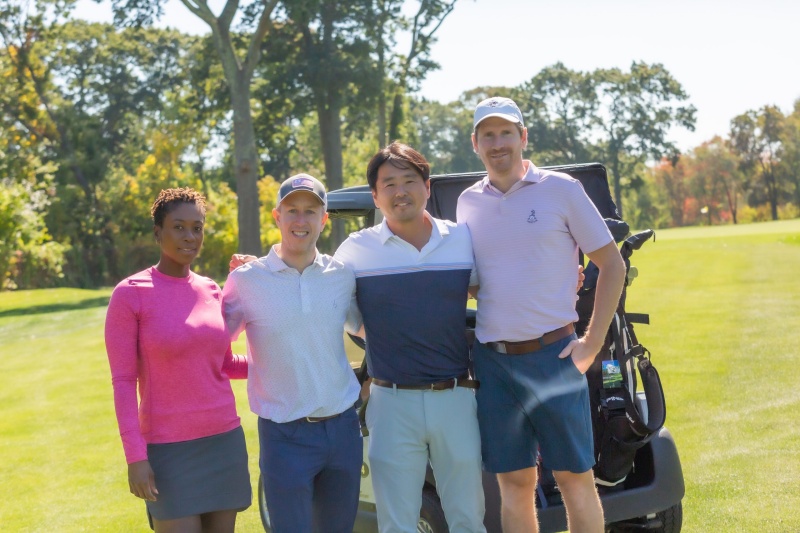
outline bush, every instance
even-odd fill
[[[769,204],[762,204],[762,205],[754,207],[747,205],[740,206],[738,213],[738,223],[745,224],[755,222],[764,222],[772,220],[772,218]]]
[[[800,208],[796,205],[792,203],[788,203],[778,206],[778,218],[782,220],[800,218]]]
[[[237,195],[223,182],[207,190],[207,208],[203,247],[193,266],[193,270],[220,282],[227,277],[231,255],[236,252],[238,244]]]
[[[13,288],[24,289],[36,289],[58,287],[64,277],[63,269],[65,253],[68,247],[52,240],[41,244],[27,245],[15,253],[10,263],[10,272],[9,285],[13,284]]]
[[[0,290],[9,289],[32,289],[56,286],[63,277],[64,256],[68,246],[52,241],[44,222],[44,213],[50,203],[45,187],[37,187],[28,182],[18,182],[5,178],[0,181]]]

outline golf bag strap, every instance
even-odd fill
[[[632,430],[638,435],[645,438],[649,438],[664,425],[666,414],[666,409],[664,396],[658,372],[652,364],[649,357],[649,351],[637,343],[627,347],[626,344],[635,342],[635,337],[625,322],[624,314],[617,313],[611,325],[613,341],[615,345],[615,354],[622,369],[626,417]],[[645,394],[648,412],[646,418],[642,417],[634,400],[636,391],[636,380],[635,371],[628,372],[633,361],[641,377],[643,390]]]
[[[626,311],[625,316],[627,322],[629,323],[650,324],[649,318],[649,314],[643,313],[627,313]]]

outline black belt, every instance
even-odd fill
[[[547,333],[538,338],[530,340],[513,342],[507,341],[488,342],[484,344],[494,351],[498,353],[510,355],[518,355],[530,353],[538,351],[548,345],[565,338],[574,333],[574,325],[572,323]]]
[[[436,391],[449,390],[458,387],[462,387],[474,389],[478,389],[480,385],[479,381],[471,379],[466,374],[460,377],[432,383],[417,385],[406,385],[396,384],[392,382],[375,378],[372,378],[372,383],[378,386],[389,388],[395,388],[403,390],[429,390]]]

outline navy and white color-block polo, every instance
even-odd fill
[[[464,375],[469,365],[469,350],[465,336],[467,289],[475,281],[471,240],[468,227],[433,218],[426,211],[425,216],[432,224],[431,240],[420,250],[393,234],[385,222],[352,234],[337,250],[335,257],[355,272],[357,302],[363,318],[367,342],[367,363],[370,376],[402,385],[428,384]]]

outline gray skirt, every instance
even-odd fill
[[[158,493],[156,502],[145,501],[148,515],[157,520],[168,520],[222,510],[244,510],[251,505],[252,496],[248,465],[248,459],[243,429],[239,427],[221,434],[183,442],[147,445],[149,463],[154,472]]]

